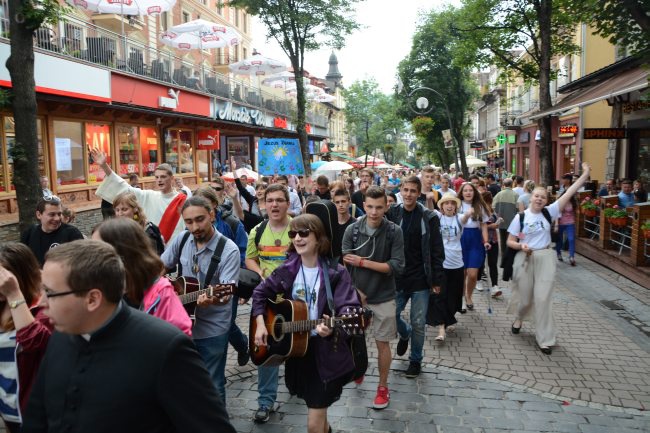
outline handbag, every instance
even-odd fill
[[[361,333],[362,334],[352,334],[349,339],[349,349],[351,353],[354,366],[351,375],[351,380],[356,380],[362,378],[365,374],[368,367],[368,357],[365,334]],[[333,299],[332,291],[328,273],[328,263],[322,263],[323,269],[323,276],[326,289],[328,306],[333,314],[336,311]],[[336,265],[337,261],[331,261]]]

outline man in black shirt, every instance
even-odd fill
[[[329,179],[324,175],[320,175],[316,180],[316,188],[313,193],[322,200],[331,200],[331,197],[329,189]]]
[[[359,177],[360,177],[359,190],[354,193],[351,198],[353,204],[355,204],[357,209],[364,209],[363,205],[364,203],[365,192],[371,184],[373,177],[373,171],[367,168],[361,170]]]
[[[41,198],[37,204],[36,216],[40,223],[33,226],[21,234],[21,242],[29,247],[35,255],[42,268],[44,261],[44,257],[48,250],[66,242],[70,242],[74,240],[83,239],[83,236],[78,229],[62,222],[62,207],[61,200],[55,195]]]
[[[488,191],[491,193],[492,197],[497,196],[495,195],[501,191],[500,187],[496,182],[495,176],[491,173],[490,173],[486,175],[485,179]]]
[[[410,339],[411,343],[410,364],[404,375],[409,378],[417,377],[420,373],[425,335],[425,328],[430,291],[438,296],[444,276],[443,271],[444,252],[439,221],[435,214],[417,201],[422,187],[420,179],[415,176],[410,176],[403,181],[400,192],[403,200],[402,204],[391,207],[387,215],[389,220],[401,226],[404,238],[405,271],[397,277],[396,312],[399,340],[396,353],[399,357],[405,354]],[[401,314],[410,298],[411,302],[410,325],[401,318]]]

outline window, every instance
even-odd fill
[[[235,20],[234,20],[236,28],[237,26],[238,28],[240,23],[239,16],[239,11],[236,9],[234,9],[234,12]]]
[[[86,146],[94,148],[97,147],[107,155],[107,162],[110,166],[111,158],[111,150],[110,125],[102,124],[86,123],[85,128]],[[89,175],[88,179],[89,183],[104,181],[105,173],[98,165],[93,163],[92,158],[89,157],[88,166],[88,171]]]
[[[242,16],[243,32],[246,33],[247,33],[247,27],[248,23],[247,14],[244,12],[242,12]]]
[[[243,47],[242,48],[242,59],[247,59],[247,48]]]
[[[4,38],[8,36],[9,28],[9,21],[7,17],[9,16],[8,5],[8,0],[0,0],[0,32],[1,32],[0,36]]]
[[[13,174],[13,160],[10,155],[15,141],[15,129],[13,117],[7,116],[2,118],[2,142],[4,145],[0,146],[0,193],[16,190],[12,184]],[[47,175],[45,156],[43,150],[43,144],[42,123],[41,119],[37,119],[38,162],[40,175]]]
[[[209,150],[201,150],[197,152],[198,167],[199,177],[201,181],[205,182],[209,180],[209,167],[210,163],[209,156]]]
[[[165,131],[164,140],[164,160],[171,165],[175,173],[194,173],[192,141],[192,131],[188,130],[173,130],[169,129]]]
[[[161,28],[163,31],[167,31],[168,29],[168,12],[166,11],[160,15],[160,20]]]
[[[186,23],[190,21],[190,14],[187,12],[183,11],[182,13],[182,17],[183,23]]]
[[[82,48],[82,42],[83,32],[81,27],[76,26],[66,22],[64,29],[64,43],[66,51],[69,53],[75,54],[75,52],[80,52]]]
[[[218,14],[223,16],[223,0],[216,0],[217,2],[217,12]]]
[[[85,171],[85,149],[83,137],[83,123],[74,121],[59,121],[53,121],[56,176],[58,185],[68,185],[81,184],[86,182]]]
[[[136,173],[140,176],[152,176],[158,164],[158,146],[159,142],[156,128],[132,126],[121,125],[117,127],[117,136],[120,162],[119,160],[118,174],[124,177],[131,173]]]

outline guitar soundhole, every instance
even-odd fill
[[[279,341],[283,339],[284,338],[284,334],[282,331],[282,326],[285,321],[284,317],[280,315],[278,315],[273,322],[271,328],[271,333],[270,331],[271,336],[275,341]]]

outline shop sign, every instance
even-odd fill
[[[241,106],[235,106],[230,100],[223,105],[223,108],[219,109],[219,105],[217,105],[216,117],[218,119],[260,126],[264,126],[265,118],[264,113],[258,110],[251,109]]]
[[[567,125],[562,125],[559,127],[558,136],[560,138],[567,138],[574,137],[578,132],[578,128],[577,124],[565,124]]]
[[[585,128],[583,132],[583,139],[626,139],[626,128]]]
[[[529,131],[525,131],[520,133],[520,137],[519,142],[522,143],[528,143],[530,140],[530,133]]]
[[[506,138],[505,134],[500,134],[497,138],[497,140],[496,140],[501,146],[505,145],[506,141]]]
[[[483,147],[483,146],[482,142],[470,142],[470,148],[473,149],[482,149]]]
[[[516,135],[507,135],[507,143],[510,144],[515,144],[516,142]]]
[[[167,93],[170,97],[162,96],[159,97],[159,107],[169,109],[175,110],[180,106],[179,99],[180,94],[180,90],[174,90],[170,88]]]
[[[220,130],[202,129],[197,131],[198,141],[198,146],[199,150],[220,150]]]
[[[635,111],[645,110],[650,109],[650,101],[634,101],[636,102],[632,102],[626,103],[622,105],[622,109],[625,114],[628,114]]]
[[[311,124],[307,123],[306,125],[305,123],[305,130],[309,135],[312,131],[312,129]]]
[[[287,119],[286,118],[276,117],[274,119],[274,124],[273,122],[274,127],[278,128],[287,129],[288,125]]]

